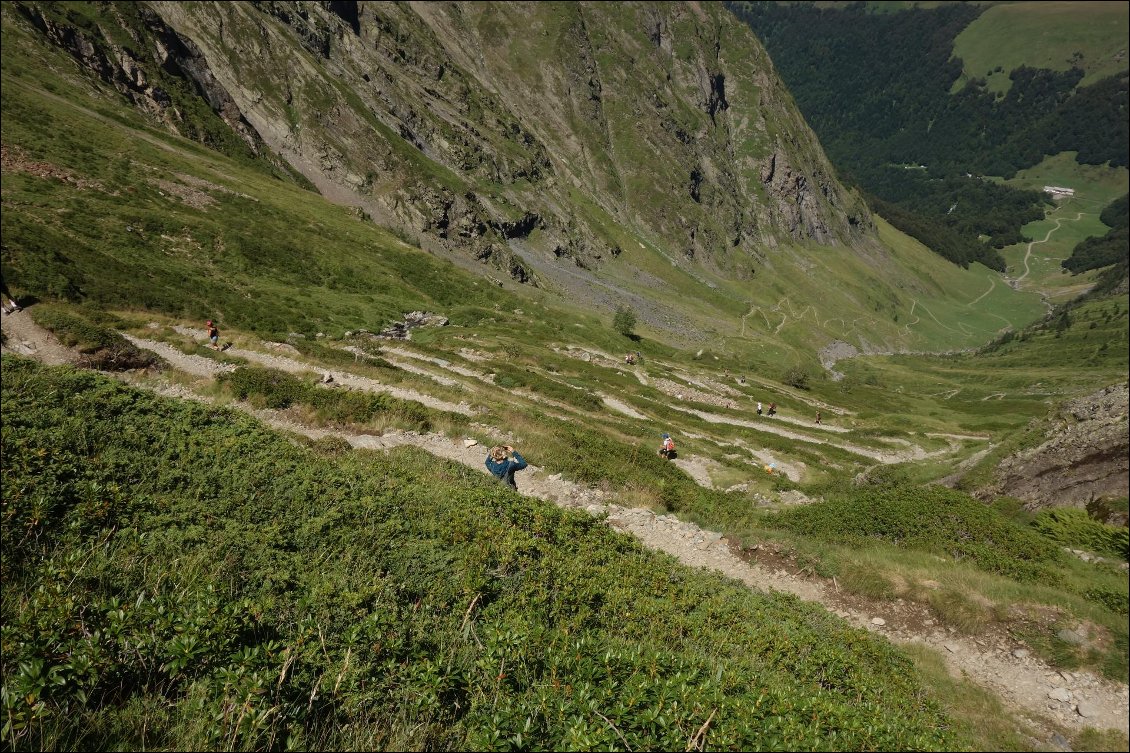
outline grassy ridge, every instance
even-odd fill
[[[15,749],[137,747],[423,747],[670,748],[683,745],[713,712],[708,744],[725,748],[947,749],[962,744],[921,689],[909,662],[889,646],[791,598],[761,596],[646,552],[592,519],[514,496],[482,476],[413,451],[379,455],[298,446],[236,414],[149,396],[96,376],[3,358],[3,472],[5,744]]]
[[[1055,568],[1064,564],[1064,556],[1055,544],[1004,518],[983,504],[964,494],[939,487],[896,487],[851,494],[819,504],[783,512],[774,518],[774,524],[812,538],[824,538],[840,542],[880,540],[899,546],[921,549],[947,555],[957,560],[969,559],[987,571],[996,572],[1024,581],[1056,582],[1060,577]]]

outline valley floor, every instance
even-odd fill
[[[658,515],[645,507],[634,507],[616,493],[574,482],[532,464],[518,476],[519,493],[602,517],[609,526],[634,536],[650,548],[667,553],[689,567],[713,569],[754,589],[785,592],[807,601],[818,602],[853,625],[881,634],[896,644],[925,647],[938,655],[954,678],[965,679],[992,692],[1027,725],[1032,742],[1054,740],[1060,730],[1069,734],[1089,727],[1127,733],[1130,692],[1126,686],[1085,673],[1057,672],[1003,631],[991,631],[972,638],[937,623],[923,605],[908,601],[872,601],[841,592],[835,579],[824,579],[802,569],[788,553],[773,545],[744,547],[722,535],[669,515]],[[483,445],[438,434],[390,430],[380,434],[354,433],[311,426],[297,421],[291,412],[259,409],[239,401],[228,405],[252,414],[271,427],[315,438],[337,436],[356,448],[383,450],[410,444],[437,456],[483,472]],[[3,315],[4,351],[55,364],[77,362],[77,354],[33,322],[28,312]],[[335,369],[329,384],[342,388],[386,392],[442,410],[469,415],[475,413],[470,402],[455,402]],[[183,352],[166,343],[130,335],[132,343],[162,356],[175,372],[208,381],[233,365]],[[321,370],[278,344],[257,343],[255,348],[246,343],[229,354],[285,371],[305,372]],[[882,452],[835,440],[836,430],[797,421],[809,432],[801,435],[777,425],[771,430],[809,442],[837,442],[843,449],[886,461],[924,455],[920,447]],[[127,382],[173,397],[201,401],[216,400],[192,380],[128,373]],[[441,376],[422,366],[444,364],[449,378],[474,381],[486,378],[471,369],[422,356],[406,346],[385,348],[383,356],[437,377]],[[692,456],[679,463],[699,484],[711,484],[709,459]],[[607,396],[604,403],[628,415],[636,410]],[[202,339],[204,332],[180,327],[181,333]],[[801,470],[782,460],[782,466],[796,472]],[[831,429],[821,437],[810,430]],[[609,358],[603,354],[590,354],[589,358]],[[719,416],[720,420],[739,421],[733,417]],[[482,427],[497,435],[496,428]]]

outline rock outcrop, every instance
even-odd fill
[[[1085,397],[1067,402],[1054,417],[1033,428],[1042,435],[1039,444],[1007,458],[999,465],[993,485],[982,493],[1011,496],[1024,500],[1029,509],[1070,506],[1085,507],[1097,500],[1127,497],[1130,474],[1130,428],[1128,424],[1128,384],[1108,387]]]
[[[684,3],[550,4],[332,3],[273,1],[249,3],[153,4],[166,23],[201,49],[213,73],[262,137],[328,196],[360,206],[377,221],[398,226],[440,251],[478,260],[521,282],[538,283],[530,261],[593,269],[620,253],[620,237],[610,226],[657,240],[665,254],[714,270],[747,273],[782,244],[801,242],[848,246],[874,233],[873,223],[861,198],[843,188],[754,35],[719,5]]]

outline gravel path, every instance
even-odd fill
[[[881,463],[888,464],[920,459],[932,456],[917,446],[903,452],[886,452],[841,441],[834,442],[791,431],[780,426],[774,418],[765,418],[759,421],[752,421],[674,405],[668,405],[673,409],[697,416],[710,423],[721,423],[745,427],[804,442],[833,446],[855,454],[874,459]]]
[[[466,402],[453,403],[412,390],[384,384],[370,378],[334,371],[332,384],[365,391],[389,394],[400,399],[418,402],[434,409],[454,412],[469,416],[475,413]],[[210,376],[234,369],[234,366],[199,356],[185,354],[170,345],[129,335],[124,335],[137,346],[156,352],[177,368],[199,376]],[[264,366],[292,373],[325,372],[318,367],[283,355],[268,354],[234,347],[225,351],[228,355],[241,357]],[[205,340],[205,331],[177,326],[176,331]]]
[[[0,347],[0,351],[31,357],[51,365],[73,364],[80,360],[78,354],[65,346],[51,333],[35,324],[28,313],[22,310],[11,314],[0,310],[0,324],[6,341]]]

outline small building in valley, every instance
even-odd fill
[[[1069,188],[1054,186],[1044,186],[1043,191],[1050,194],[1055,198],[1069,198],[1074,196],[1075,191],[1073,188]]]

